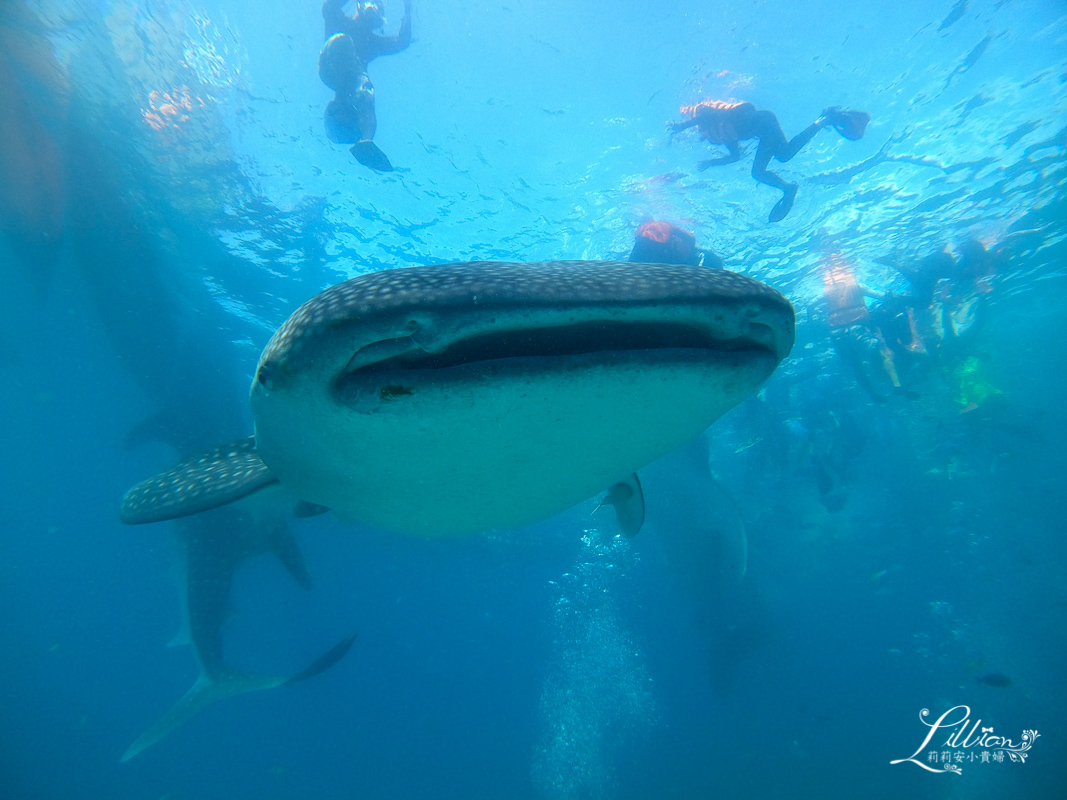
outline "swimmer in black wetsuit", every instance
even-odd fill
[[[373,86],[367,74],[367,66],[374,58],[399,52],[407,48],[411,40],[411,0],[405,0],[404,13],[398,33],[394,36],[386,36],[376,33],[385,24],[381,6],[374,2],[358,2],[353,16],[349,17],[344,11],[345,0],[324,0],[322,10],[327,40],[319,55],[319,75],[324,84],[335,92],[335,97],[327,106],[324,117],[326,133],[331,142],[353,145],[350,150],[358,162],[378,171],[389,171],[393,168],[387,156],[372,141],[376,128]]]
[[[725,146],[729,151],[728,155],[703,161],[698,164],[699,169],[736,162],[741,158],[739,142],[756,138],[759,142],[751,173],[756,180],[779,189],[783,192],[783,196],[770,212],[769,222],[777,222],[783,219],[793,207],[798,185],[786,181],[766,169],[772,158],[784,163],[792,158],[826,125],[833,126],[843,137],[854,140],[861,139],[870,118],[865,112],[844,110],[834,107],[825,109],[822,116],[791,140],[787,140],[775,115],[771,111],[759,110],[751,103],[730,103],[712,100],[706,100],[696,105],[681,108],[681,113],[689,117],[680,122],[669,122],[668,127],[674,134],[696,125],[703,139]]]

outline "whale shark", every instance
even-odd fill
[[[187,555],[186,601],[189,635],[200,666],[200,678],[184,697],[126,751],[124,761],[158,740],[210,703],[238,693],[277,686],[317,675],[344,657],[354,638],[345,639],[294,677],[252,676],[232,669],[223,661],[221,634],[233,572],[253,552],[273,551],[302,586],[309,580],[283,517],[331,510],[341,519],[417,536],[449,536],[522,526],[554,515],[604,490],[625,537],[639,533],[646,515],[639,470],[686,444],[763,383],[790,351],[794,337],[794,309],[780,293],[750,278],[724,270],[678,265],[572,261],[539,263],[478,262],[402,268],[368,273],[331,287],[299,307],[273,336],[259,359],[250,394],[255,434],[220,446],[132,487],[124,497],[119,519],[131,525],[177,519]],[[744,553],[726,559],[743,575]],[[744,544],[743,525],[737,535],[713,538]]]
[[[398,268],[364,274],[326,289],[298,308],[272,337],[260,357],[249,395],[255,436],[219,448],[134,486],[125,496],[119,518],[130,525],[175,518],[221,506],[277,484],[298,499],[330,509],[341,519],[403,534],[434,537],[514,528],[545,519],[620,483],[640,489],[632,474],[700,434],[725,412],[756,390],[790,351],[794,338],[794,311],[788,300],[774,289],[739,273],[695,266],[559,260],[541,263],[475,262]],[[641,518],[638,511],[619,518]]]
[[[177,534],[183,557],[183,629],[171,644],[188,644],[192,646],[199,670],[198,679],[182,698],[129,746],[120,759],[124,763],[167,735],[210,704],[243,693],[292,684],[321,674],[343,658],[354,642],[355,636],[348,636],[295,675],[258,675],[235,669],[224,659],[222,629],[231,609],[230,596],[233,579],[238,567],[247,559],[265,553],[272,553],[301,587],[310,589],[311,581],[305,563],[288,524],[288,518],[313,516],[326,510],[300,502],[294,502],[277,487],[258,492],[240,501],[199,514],[190,515],[177,520]]]

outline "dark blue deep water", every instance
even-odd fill
[[[378,142],[398,171],[376,174],[324,136],[322,112],[331,95],[316,72],[324,31],[318,0],[0,0],[0,798],[7,800],[622,798],[1060,798],[1067,787],[1067,539],[1065,535],[1067,307],[1067,8],[1061,0],[638,2],[631,0],[414,0],[412,45],[369,66],[377,94]],[[222,632],[227,662],[255,674],[293,675],[345,635],[359,633],[350,654],[318,679],[220,701],[124,764],[122,752],[197,680],[193,648],[165,646],[182,625],[185,557],[182,524],[120,525],[117,510],[128,487],[179,460],[251,432],[247,395],[260,350],[295,307],[327,286],[371,270],[463,260],[627,259],[638,225],[652,219],[674,222],[733,269],[779,288],[797,308],[797,344],[768,383],[709,429],[710,470],[748,529],[748,573],[728,581],[706,548],[666,548],[664,526],[687,526],[698,463],[670,462],[648,486],[649,529],[624,540],[594,500],[527,529],[453,539],[408,539],[322,516],[291,523],[313,581],[306,592],[268,555],[239,563]],[[779,192],[751,180],[752,142],[738,163],[698,170],[716,152],[692,129],[671,138],[664,124],[701,99],[743,100],[774,112],[789,137],[834,105],[871,114],[862,140],[823,130],[791,161],[770,167],[800,189],[784,221],[767,222]],[[893,391],[870,326],[857,335],[831,330],[823,277],[834,264],[880,296],[866,301],[892,353],[902,388]],[[939,259],[949,267],[930,302],[901,273]],[[933,720],[961,705],[970,713],[961,737],[946,727],[923,746]],[[397,31],[403,4],[388,0],[386,34]],[[926,351],[909,334],[909,307]]]

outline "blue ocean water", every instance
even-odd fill
[[[318,2],[5,0],[0,7],[0,340],[6,377],[0,397],[0,798],[1050,798],[1062,796],[1067,706],[1062,502],[1067,434],[1062,418],[1067,257],[1067,8],[1054,0],[919,3],[743,2],[415,2],[411,47],[373,62],[379,144],[399,170],[375,174],[323,135],[322,112],[331,95],[316,74],[323,29]],[[642,221],[671,220],[732,268],[779,288],[797,307],[797,346],[764,388],[709,429],[710,469],[747,527],[748,569],[740,583],[720,581],[697,555],[669,551],[653,529],[623,540],[593,500],[532,528],[453,540],[412,540],[320,517],[292,523],[314,583],[306,592],[266,555],[240,564],[223,633],[227,660],[256,673],[293,674],[346,634],[359,633],[350,654],[318,679],[219,702],[123,765],[122,752],[197,679],[192,649],[165,646],[182,624],[182,558],[174,523],[123,527],[116,516],[125,489],[187,455],[250,432],[247,392],[261,347],[296,306],[328,285],[369,270],[465,260],[626,259]],[[989,255],[993,274],[954,308],[960,335],[925,330],[926,354],[896,348],[902,392],[893,392],[872,344],[834,341],[822,289],[828,263],[846,263],[864,286],[900,296],[913,290],[900,271],[944,250],[963,265],[977,240]],[[692,131],[670,137],[664,124],[701,99],[743,100],[773,111],[790,137],[832,105],[868,111],[872,121],[858,142],[825,130],[777,172],[800,185],[794,209],[780,224],[766,219],[779,194],[751,180],[752,145],[738,163],[700,171],[697,162],[717,154]],[[669,467],[647,499],[685,524],[692,469]],[[945,729],[925,744],[932,722],[959,705],[970,711],[966,737]],[[1014,759],[994,742],[970,747],[988,727],[1012,743]],[[403,5],[389,0],[386,32],[397,30]]]

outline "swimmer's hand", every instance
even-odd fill
[[[710,160],[705,160],[698,162],[697,167],[699,171],[704,171],[710,167],[718,165],[720,162],[717,160],[712,159]]]

